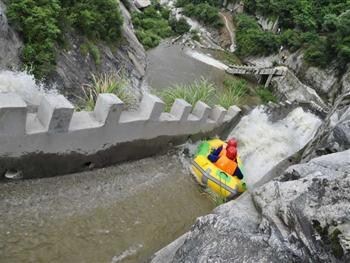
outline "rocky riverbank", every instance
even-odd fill
[[[305,164],[299,164],[290,167],[277,178],[251,192],[245,194],[238,199],[217,208],[212,214],[199,218],[188,233],[171,246],[158,253],[152,262],[185,262],[227,262],[348,262],[350,258],[350,161],[350,150],[345,151],[316,158]]]

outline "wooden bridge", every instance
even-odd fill
[[[238,75],[258,75],[262,76],[263,75],[267,75],[268,77],[267,82],[266,80],[265,86],[266,88],[270,84],[272,77],[277,76],[285,76],[287,71],[287,68],[282,66],[276,67],[260,67],[256,66],[236,65],[229,65],[229,66],[226,70],[227,74]]]

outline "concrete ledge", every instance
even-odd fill
[[[42,124],[45,129],[46,130],[51,133],[55,133],[64,132],[68,131],[69,125],[74,111],[74,107],[66,98],[61,95],[48,95],[44,96],[39,106],[37,116],[39,120]]]
[[[201,101],[198,101],[195,106],[192,112],[192,114],[198,118],[201,122],[205,122],[208,118],[210,114],[211,110],[211,109],[208,105]]]
[[[112,124],[116,125],[119,121],[120,116],[124,107],[124,103],[116,96],[113,94],[100,94],[98,97],[93,114],[97,121],[98,121],[104,124]]]
[[[190,136],[193,141],[202,139],[207,136],[219,135],[236,123],[240,116],[241,109],[234,106],[227,111],[221,107],[217,106],[212,109],[205,103],[198,101],[191,114],[192,106],[184,100],[176,100],[171,109],[170,113],[164,112],[164,103],[154,95],[146,94],[142,100],[139,109],[135,111],[123,111],[124,105],[122,101],[113,94],[100,94],[93,112],[75,112],[72,104],[60,95],[44,96],[36,113],[27,113],[27,105],[17,96],[13,94],[0,94],[0,177],[8,171],[20,171],[24,178],[43,177],[82,171],[87,166],[101,167],[123,161],[141,158],[155,154],[171,145],[183,144]]]
[[[0,94],[0,134],[9,136],[13,136],[24,135],[25,133],[26,122],[27,106],[23,99],[17,95],[13,93],[8,93],[4,94]]]
[[[217,123],[220,124],[224,121],[224,117],[226,116],[227,110],[221,106],[215,106],[211,112],[210,116],[209,117]]]
[[[183,121],[187,120],[191,112],[192,108],[192,107],[189,103],[182,99],[176,99],[170,111],[170,114],[174,116],[177,120],[182,121]]]
[[[164,110],[165,106],[164,102],[159,98],[153,95],[149,94],[145,94],[141,102],[139,110],[140,115],[142,115],[146,119],[153,120],[157,120],[159,119],[161,114]]]

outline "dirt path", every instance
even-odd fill
[[[235,28],[232,21],[233,19],[232,15],[228,12],[220,12],[220,14],[222,17],[225,23],[225,28],[226,26],[227,30],[229,33],[231,41],[230,51],[233,52],[234,52],[236,48],[235,39]]]

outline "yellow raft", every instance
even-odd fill
[[[219,139],[215,139],[211,140],[202,142],[199,146],[195,157],[192,163],[192,169],[196,179],[200,184],[211,189],[213,191],[219,195],[229,200],[235,197],[246,190],[246,185],[244,181],[244,177],[241,181],[237,176],[232,176],[226,173],[217,167],[207,157],[211,152],[214,149],[226,144],[225,142]],[[243,173],[243,166],[241,160],[237,156],[238,166]]]

